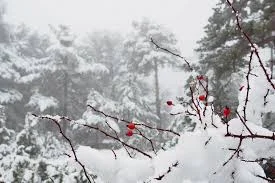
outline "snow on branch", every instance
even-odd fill
[[[249,42],[251,49],[252,52],[256,52],[255,53],[258,59],[260,66],[262,69],[265,75],[268,82],[269,82],[271,86],[275,91],[275,85],[272,81],[270,75],[267,71],[259,54],[258,47],[252,40],[248,34],[246,33],[241,25],[240,20],[240,15],[239,13],[233,5],[233,3],[228,0],[226,0],[228,5],[229,5],[232,10],[233,13],[235,14],[236,24],[241,33],[246,39]]]
[[[88,174],[84,164],[81,163],[78,158],[76,154],[76,152],[74,148],[71,140],[66,136],[61,127],[60,122],[59,124],[60,119],[65,119],[61,117],[57,119],[57,118],[52,117],[48,115],[46,116],[38,116],[35,114],[32,115],[34,116],[41,119],[47,119],[52,121],[58,128],[60,133],[63,137],[68,143],[70,146],[71,150],[73,154],[74,159],[82,168],[86,177],[89,182],[90,183],[91,183],[91,180],[89,175]],[[91,177],[94,183],[95,183],[95,180]]]
[[[86,105],[89,107],[94,110],[94,111],[99,113],[105,116],[106,117],[108,117],[114,119],[114,120],[123,122],[128,124],[132,123],[134,123],[128,120],[117,118],[119,117],[112,116],[108,114],[104,113],[104,112],[97,109],[91,105]],[[164,129],[156,127],[154,127],[141,123],[135,123],[134,122],[135,126],[143,126],[149,129],[154,129],[159,131],[172,133],[178,136],[180,136],[180,134],[170,129]]]

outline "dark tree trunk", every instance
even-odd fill
[[[64,85],[63,90],[64,88],[63,99],[63,116],[67,116],[68,114],[68,74],[67,67],[68,63],[68,59],[67,55],[64,59],[64,64],[65,68],[64,73],[64,83],[63,83]],[[63,121],[63,130],[66,135],[67,127],[67,122],[65,121]]]
[[[159,82],[158,69],[158,65],[156,59],[154,62],[154,68],[155,78],[154,76],[155,84],[155,104],[157,116],[159,117],[158,126],[160,129],[162,126],[161,110],[160,100],[159,92],[160,93],[159,89],[160,91],[159,86]]]
[[[274,59],[274,55],[275,43],[275,39],[273,42],[273,45],[271,45],[271,55],[270,66],[271,74],[271,78],[273,78],[273,71]]]

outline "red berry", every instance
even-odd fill
[[[168,102],[167,100],[167,105],[169,106],[173,105],[173,102],[169,100]]]
[[[129,129],[128,130],[126,134],[128,136],[132,136],[133,135],[133,131]]]
[[[132,130],[135,129],[135,124],[132,122],[128,124],[127,127]]]
[[[244,87],[245,86],[241,86],[239,90],[239,91],[243,91],[242,90]]]
[[[200,95],[199,98],[199,100],[204,101],[206,97],[204,95]]]
[[[198,75],[200,76],[197,76],[198,81],[199,80],[203,80],[204,79],[203,75]]]
[[[227,117],[229,116],[231,111],[229,110],[231,109],[226,106],[223,111],[224,116]]]

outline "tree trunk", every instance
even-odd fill
[[[94,147],[95,149],[99,149],[99,132],[97,131],[95,131],[95,142]]]
[[[67,66],[68,62],[68,58],[67,55],[64,59],[64,67],[65,65],[64,74],[64,81],[63,85],[64,83],[63,100],[63,116],[67,116],[68,111],[67,107],[68,109],[68,100],[67,102],[68,98],[68,75]],[[66,135],[67,126],[67,122],[65,121],[63,121],[63,130]]]
[[[275,43],[275,39],[272,46],[271,44],[271,58],[270,63],[271,77],[273,80],[273,70],[274,56]]]
[[[160,94],[159,83],[158,68],[157,62],[158,61],[154,60],[154,66],[155,78],[154,76],[155,84],[155,104],[157,116],[159,117],[158,126],[160,128],[162,128],[162,124],[161,111],[160,99],[159,92]]]

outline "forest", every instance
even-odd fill
[[[6,18],[8,1],[0,0],[0,182],[7,183],[150,183],[271,183],[275,181],[275,75],[273,70],[275,63],[275,0],[218,0],[204,27],[204,34],[197,39],[195,52],[197,56],[195,60],[185,57],[178,36],[166,26],[148,17],[144,17],[139,20],[132,20],[130,27],[126,34],[110,30],[97,30],[78,35],[68,24],[49,25],[47,33],[36,30],[26,24],[16,24]],[[160,78],[169,78],[169,72],[182,73],[185,78],[181,88],[174,86],[182,93],[174,98]]]

